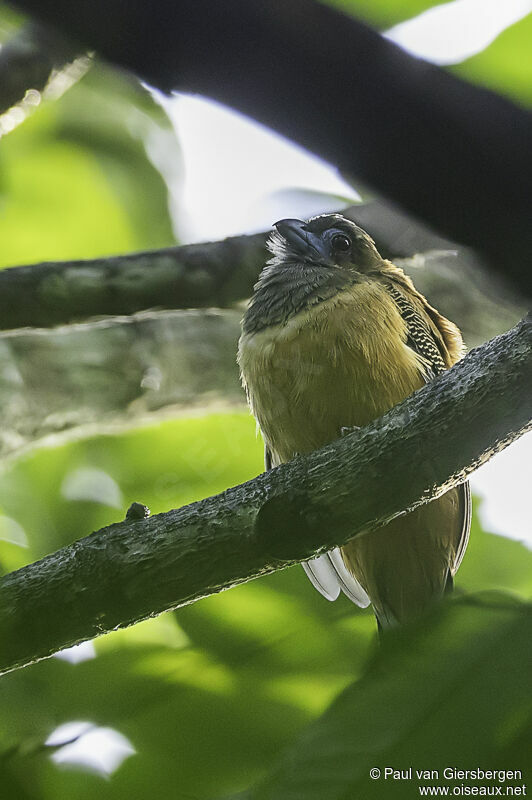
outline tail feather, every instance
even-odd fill
[[[339,547],[329,552],[327,554],[335,570],[340,587],[344,594],[358,606],[365,609],[370,604],[370,600],[366,592],[356,578],[347,570]]]
[[[303,568],[314,587],[327,599],[332,601],[337,599],[341,590],[348,598],[361,608],[367,607],[370,601],[368,596],[360,584],[348,570],[345,565],[340,549],[336,548],[323,555],[302,563]]]
[[[302,563],[303,568],[312,584],[325,598],[331,601],[336,600],[340,592],[340,585],[333,567],[326,554]]]

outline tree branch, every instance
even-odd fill
[[[51,262],[0,270],[0,328],[9,329],[27,326],[49,327],[101,315],[126,315],[154,307],[177,308],[224,306],[235,300],[248,296],[266,258],[265,243],[266,233],[252,236],[232,237],[219,242],[182,246],[121,256],[74,262]]]
[[[212,498],[143,520],[122,522],[103,529],[38,562],[0,579],[0,670],[7,671],[43,658],[62,648],[171,609],[299,561],[349,540],[355,535],[381,525],[443,493],[530,427],[532,412],[532,320],[530,316],[513,329],[470,353],[465,359],[366,428]]]
[[[240,383],[235,356],[240,328],[241,311],[235,310],[192,310],[150,312],[48,330],[23,329],[0,335],[0,458],[11,457],[30,446],[38,439],[54,433],[66,438],[72,429],[84,426],[86,436],[91,431],[145,423],[148,417],[169,409],[175,414],[200,409],[205,412],[245,406],[245,397]]]
[[[0,329],[6,330],[29,326],[52,327],[104,315],[116,316],[130,314],[152,308],[225,307],[250,296],[254,284],[267,257],[265,243],[268,232],[232,237],[219,242],[203,243],[114,257],[70,262],[50,262],[0,270]],[[346,208],[343,213],[371,232],[383,257],[394,259],[425,253],[422,270],[409,268],[409,263],[401,264],[431,301],[460,325],[469,343],[485,340],[516,323],[524,311],[500,281],[494,282],[474,254],[445,239],[388,204],[380,201]]]
[[[17,0],[17,5],[96,49],[101,55],[133,71],[163,91],[180,90],[204,94],[233,107],[271,127],[335,164],[346,174],[354,175],[453,238],[487,255],[493,268],[512,279],[524,292],[530,292],[531,282],[526,254],[532,252],[532,228],[529,223],[532,178],[531,114],[492,92],[469,84],[448,72],[414,58],[360,22],[314,0],[268,0],[259,4],[241,0],[181,0],[129,1],[126,6],[118,0]]]

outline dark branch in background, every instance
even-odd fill
[[[492,268],[511,278],[524,293],[531,290],[528,255],[532,250],[530,215],[532,184],[532,114],[491,92],[465,83],[452,74],[410,56],[363,24],[315,0],[265,0],[259,4],[241,0],[182,0],[130,1],[110,0],[17,0],[16,5],[91,47],[110,60],[132,70],[160,89],[197,92],[221,101],[261,121],[330,161],[345,173],[357,177],[449,236],[486,254]]]
[[[247,237],[234,237],[219,242],[185,246],[86,261],[68,262],[53,262],[0,270],[0,328],[7,329],[28,326],[50,327],[96,316],[130,314],[153,307],[182,308],[215,306],[222,307],[248,295],[266,258],[265,233]]]
[[[371,425],[304,458],[300,458],[219,495],[148,519],[114,524],[0,580],[0,670],[6,671],[50,655],[54,651],[178,606],[280,568],[347,541],[356,534],[386,523],[400,512],[426,502],[465,478],[470,472],[525,431],[532,417],[532,319],[528,318],[512,330],[469,354],[464,360]]]
[[[0,114],[7,110],[24,99],[27,91],[31,89],[42,91],[46,86],[54,70],[62,68],[79,54],[79,48],[66,41],[55,32],[36,23],[28,23],[14,37],[3,45],[0,51]]]
[[[49,327],[106,315],[126,315],[153,308],[227,307],[250,296],[254,284],[267,256],[265,245],[267,233],[234,237],[219,242],[195,244],[156,251],[74,262],[54,262],[0,270],[0,329],[6,330],[28,326]],[[403,265],[430,300],[459,323],[474,342],[489,338],[514,323],[522,314],[508,314],[513,298],[482,270],[482,266],[472,253],[443,238],[387,204],[372,202],[342,211],[371,232],[382,255],[395,259],[425,253],[422,270],[410,269],[408,264]],[[496,319],[500,324],[487,328],[474,311],[482,310],[484,319]],[[489,299],[490,289],[499,306],[498,310]],[[442,252],[449,249],[458,252],[456,256]]]

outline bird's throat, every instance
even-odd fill
[[[355,272],[337,268],[333,269],[314,264],[280,262],[273,259],[263,271],[255,288],[255,294],[244,316],[242,324],[244,333],[256,333],[269,327],[285,323],[292,317],[315,305],[331,298],[359,280]]]

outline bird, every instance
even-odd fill
[[[370,423],[450,367],[463,356],[464,346],[459,328],[430,305],[402,269],[380,255],[372,237],[356,223],[339,214],[321,214],[308,220],[284,219],[275,223],[267,244],[271,256],[260,274],[242,320],[237,359],[248,402],[264,440],[266,471],[311,452],[350,432]],[[326,553],[301,563],[313,586],[328,600],[335,600],[342,592],[361,608],[372,605],[379,630],[402,625],[419,618],[453,587],[453,579],[468,544],[471,513],[470,489],[466,481],[432,501]]]

